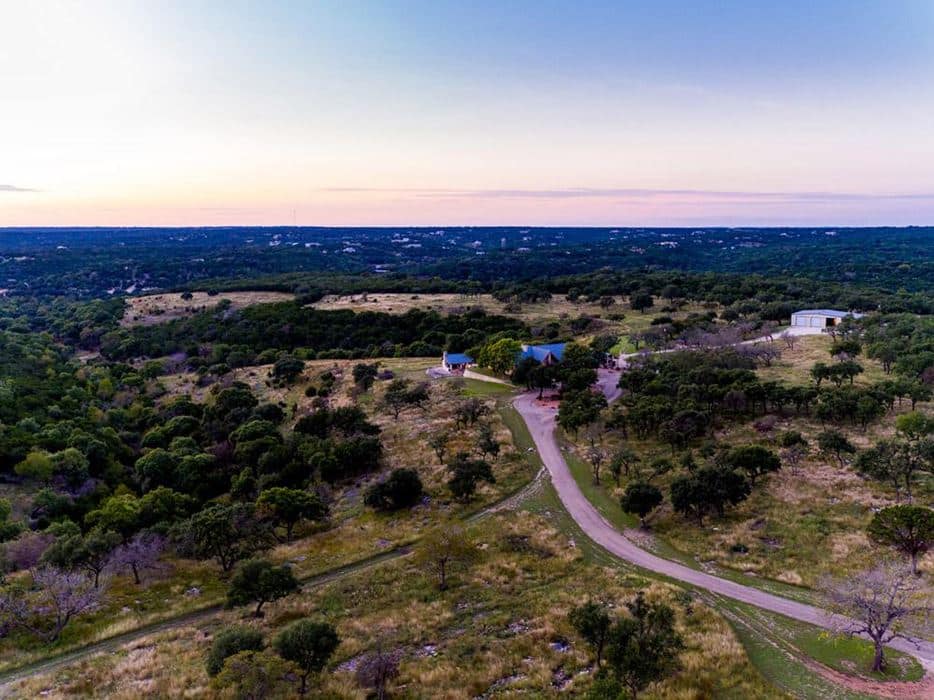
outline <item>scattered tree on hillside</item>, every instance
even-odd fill
[[[603,443],[603,437],[605,433],[605,429],[602,421],[596,420],[585,427],[585,438],[588,444],[585,450],[585,457],[590,464],[592,469],[592,479],[594,485],[600,485],[600,472],[603,464],[607,458],[607,453]]]
[[[136,585],[141,584],[141,571],[156,569],[160,558],[165,549],[166,539],[161,535],[149,532],[143,532],[136,535],[126,543],[118,545],[111,554],[108,566],[114,570],[128,569],[132,572]]]
[[[703,437],[708,431],[710,422],[709,415],[703,412],[694,410],[682,410],[675,414],[672,418],[661,425],[659,431],[659,437],[670,445],[673,452],[678,449],[683,449],[694,441]]]
[[[566,395],[560,403],[557,421],[560,426],[567,431],[576,435],[579,429],[598,420],[602,411],[608,405],[602,393],[596,393],[587,389],[582,391],[574,392]]]
[[[918,574],[917,564],[918,558],[927,552],[934,540],[934,510],[923,506],[897,505],[885,508],[875,514],[867,529],[868,534],[874,541],[893,547],[910,558],[912,573]]]
[[[281,657],[295,664],[301,670],[299,691],[303,696],[307,691],[307,679],[310,674],[320,673],[339,645],[340,640],[334,627],[330,623],[318,622],[305,618],[293,621],[277,635],[273,642],[273,646]]]
[[[895,491],[896,500],[899,500],[902,487],[905,482],[905,477],[907,464],[904,453],[899,444],[893,440],[881,440],[875,446],[859,452],[854,462],[854,466],[858,472],[880,481],[889,483]]]
[[[725,455],[724,463],[731,468],[744,471],[748,476],[753,487],[758,476],[778,471],[781,467],[781,462],[777,455],[770,450],[759,445],[746,445],[733,448]]]
[[[304,361],[291,355],[287,355],[275,361],[270,372],[270,377],[276,386],[286,386],[295,383],[301,376],[304,370]]]
[[[32,572],[32,590],[10,590],[0,594],[0,622],[9,626],[26,630],[48,643],[55,642],[72,619],[97,609],[101,603],[102,591],[94,586],[92,580],[81,572],[63,570],[53,566],[46,566]]]
[[[415,385],[405,379],[395,379],[388,386],[383,398],[383,405],[392,413],[394,418],[397,418],[403,409],[414,406],[421,408],[426,404],[429,399],[428,386],[423,383]]]
[[[630,295],[629,302],[631,308],[640,312],[643,313],[648,309],[654,307],[654,300],[652,294],[648,291],[639,291]]]
[[[844,454],[853,454],[856,450],[852,443],[848,440],[844,434],[835,430],[825,430],[819,434],[817,440],[820,451],[827,455],[833,455],[837,460],[841,467],[845,465]]]
[[[490,457],[494,458],[500,453],[500,444],[496,439],[492,428],[489,423],[482,423],[479,428],[477,438],[477,449],[483,457]]]
[[[722,517],[727,505],[735,505],[743,501],[749,496],[751,489],[749,482],[744,476],[729,468],[720,466],[699,468],[695,473],[677,478],[670,485],[670,500],[675,511],[695,518],[699,524],[703,525],[703,518],[712,510]]]
[[[5,498],[0,498],[0,542],[5,542],[12,539],[18,535],[23,529],[22,525],[18,522],[11,520],[12,512],[12,506],[9,500]]]
[[[255,617],[260,617],[265,604],[290,594],[299,588],[299,583],[288,565],[275,566],[267,560],[251,559],[240,564],[231,580],[227,595],[227,607],[233,607],[256,603],[256,607],[253,613]]]
[[[629,615],[618,619],[610,628],[607,644],[607,667],[614,680],[624,686],[632,698],[636,698],[645,688],[673,673],[679,667],[679,657],[686,645],[676,630],[674,611],[668,605],[646,601],[643,591],[639,591],[634,600],[627,603]]]
[[[854,339],[840,339],[832,343],[828,353],[833,357],[840,359],[850,359],[857,356],[861,353],[862,347],[859,341]]]
[[[457,406],[456,413],[456,419],[458,426],[462,426],[468,427],[477,422],[481,417],[489,412],[489,407],[482,401],[479,398],[473,397],[463,401]]]
[[[886,666],[884,646],[896,638],[912,639],[908,633],[909,628],[922,636],[930,632],[933,609],[931,597],[931,590],[905,566],[884,561],[871,569],[838,580],[826,579],[822,585],[836,612],[841,616],[837,622],[838,630],[849,635],[862,634],[870,637],[875,649],[871,671],[882,672]]]
[[[602,465],[606,460],[607,454],[605,449],[601,443],[596,442],[586,447],[586,457],[592,468],[592,480],[594,485],[600,485],[600,474]]]
[[[373,384],[378,374],[378,364],[374,363],[370,364],[363,363],[359,363],[353,366],[352,374],[354,381],[363,391],[368,391]]]
[[[386,479],[371,486],[365,495],[364,502],[367,506],[380,510],[397,510],[412,507],[421,500],[423,492],[423,486],[417,471],[410,469],[395,469]]]
[[[569,614],[569,621],[576,631],[591,647],[595,656],[595,667],[599,669],[612,622],[606,606],[593,601],[590,601],[572,609]]]
[[[468,453],[459,452],[449,464],[448,468],[451,474],[448,484],[453,496],[458,500],[464,502],[470,501],[475,494],[478,486],[481,481],[492,484],[496,481],[490,465],[486,460],[471,458]]]
[[[14,470],[17,475],[37,481],[46,484],[50,481],[54,472],[54,466],[50,454],[44,450],[33,449],[28,453],[24,459],[15,465]]]
[[[198,501],[193,497],[165,487],[159,487],[141,496],[138,502],[138,527],[161,533],[167,532],[173,524],[191,515],[197,508]]]
[[[624,512],[638,515],[640,519],[641,528],[646,528],[646,516],[662,503],[663,499],[662,493],[655,485],[639,482],[633,482],[628,485],[624,494],[621,499],[621,506]]]
[[[476,559],[478,551],[472,540],[462,527],[455,523],[443,523],[426,534],[416,548],[415,562],[430,575],[437,578],[439,590],[443,591],[448,588],[448,577],[454,569],[466,567]]]
[[[365,688],[372,690],[376,700],[386,700],[388,684],[399,675],[399,666],[402,654],[399,650],[383,651],[381,644],[375,651],[368,654],[359,662],[355,676],[358,684]]]
[[[285,528],[285,538],[287,542],[292,540],[294,527],[303,520],[320,520],[328,516],[328,508],[318,495],[304,490],[284,487],[272,487],[261,492],[256,502],[256,515],[261,518],[268,518],[274,527],[281,526]]]
[[[40,562],[44,553],[52,543],[54,538],[50,533],[27,531],[14,540],[7,543],[3,548],[2,559],[11,570],[16,571],[34,569]]]
[[[86,535],[82,533],[79,527],[70,520],[64,520],[53,524],[46,530],[55,538],[43,555],[42,563],[66,570],[84,570],[94,583],[95,588],[99,587],[101,574],[107,566],[110,554],[121,538],[115,533],[96,528]]]
[[[789,465],[791,473],[796,476],[799,473],[801,465],[806,458],[808,453],[806,447],[800,444],[795,444],[783,448],[780,452],[780,456],[783,461]]]
[[[631,471],[640,463],[640,458],[638,454],[631,449],[626,447],[621,447],[614,455],[610,463],[609,468],[615,479],[617,487],[620,485],[620,473],[625,474],[629,478]]]
[[[230,571],[237,562],[248,557],[270,545],[270,535],[268,527],[256,519],[253,506],[249,504],[235,503],[227,505],[218,503],[209,506],[178,525],[176,535],[182,553],[201,559],[214,558],[225,572]]]
[[[859,453],[855,462],[858,471],[881,481],[888,481],[896,491],[896,499],[903,488],[910,503],[913,496],[913,485],[919,473],[931,473],[934,468],[934,441],[927,437],[917,440],[912,440],[901,437],[896,439],[880,440],[875,446]]]
[[[434,452],[439,462],[443,464],[447,453],[447,448],[450,437],[449,431],[444,430],[440,430],[430,435],[427,441],[429,446]]]
[[[155,448],[137,459],[134,468],[135,472],[144,492],[149,491],[159,486],[173,486],[176,479],[176,470],[179,460],[167,450],[162,448]]]
[[[649,464],[646,472],[644,472],[645,478],[649,481],[657,477],[671,472],[674,467],[673,463],[669,458],[660,457],[655,459]]]

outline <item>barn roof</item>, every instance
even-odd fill
[[[829,309],[807,309],[803,310],[795,311],[794,314],[811,315],[823,316],[835,318],[843,318],[851,316],[857,318],[858,318],[863,314],[852,312]]]

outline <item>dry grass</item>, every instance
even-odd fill
[[[804,385],[813,383],[810,372],[815,363],[820,362],[831,364],[837,361],[828,353],[833,341],[828,335],[813,335],[811,336],[799,336],[793,349],[788,348],[784,343],[776,337],[775,344],[781,351],[783,356],[770,367],[759,368],[758,373],[764,381],[781,381],[795,385]],[[865,371],[856,377],[854,383],[858,385],[868,385],[886,378],[880,363],[863,355],[856,358]]]
[[[372,293],[349,295],[329,295],[311,306],[324,310],[350,309],[356,311],[379,311],[389,313],[402,314],[412,309],[433,310],[443,313],[453,313],[470,307],[483,309],[489,313],[514,317],[531,324],[545,322],[584,314],[599,317],[618,312],[625,313],[630,310],[618,305],[605,310],[597,303],[570,303],[562,296],[556,295],[548,302],[523,304],[512,306],[496,300],[489,294],[467,296],[453,293],[423,294],[389,293]]]
[[[286,293],[266,291],[224,292],[210,297],[206,292],[192,292],[192,299],[184,300],[179,293],[167,293],[127,298],[128,307],[120,324],[125,327],[137,325],[153,325],[193,315],[198,312],[215,307],[221,300],[229,300],[233,308],[240,308],[255,304],[288,301],[294,299],[294,295]]]
[[[368,362],[378,362],[381,369],[389,369],[395,376],[416,382],[429,381],[430,402],[425,409],[411,408],[403,411],[397,418],[382,408],[382,397],[388,383],[377,381],[369,392],[361,393],[354,386],[351,368],[360,361],[332,360],[309,361],[302,379],[290,387],[275,387],[268,380],[271,364],[235,369],[228,379],[245,382],[262,402],[277,403],[287,412],[286,428],[290,428],[299,417],[311,411],[315,398],[304,396],[307,386],[321,386],[321,375],[328,371],[337,378],[327,402],[332,406],[359,405],[380,428],[386,470],[397,468],[412,468],[418,471],[432,500],[448,508],[445,482],[449,475],[427,442],[430,436],[443,432],[449,434],[448,455],[475,450],[476,426],[460,427],[456,426],[455,411],[462,398],[459,386],[448,380],[428,380],[424,370],[437,365],[437,361],[429,358],[387,358]],[[494,466],[497,484],[482,486],[471,508],[479,507],[503,496],[531,477],[526,466],[513,449],[511,434],[501,420],[494,398],[485,398],[488,413],[481,420],[489,424],[502,447]],[[165,402],[176,396],[187,395],[198,401],[210,401],[209,387],[197,387],[197,374],[187,373],[163,377],[158,380],[165,392],[160,401]],[[365,480],[338,494],[338,510],[354,511],[359,504],[361,490],[365,485]]]
[[[501,444],[501,453],[493,462],[496,484],[482,486],[471,503],[452,502],[446,484],[449,474],[426,442],[427,436],[442,429],[450,433],[449,454],[473,448],[476,429],[454,426],[454,409],[462,399],[457,385],[443,380],[430,384],[431,401],[426,411],[411,409],[402,412],[397,420],[380,409],[380,400],[387,384],[378,381],[367,394],[355,395],[350,362],[309,361],[305,380],[285,390],[265,384],[269,366],[237,370],[238,377],[249,382],[261,399],[296,407],[285,428],[310,407],[311,399],[304,396],[304,386],[320,382],[320,375],[337,367],[339,376],[329,401],[338,406],[356,401],[382,429],[384,455],[382,471],[332,489],[331,522],[327,529],[311,526],[296,529],[296,541],[278,546],[263,555],[276,562],[290,561],[300,576],[314,575],[414,541],[440,518],[459,517],[494,503],[532,479],[535,470],[514,448],[510,431],[505,426],[494,399],[484,399],[490,411],[485,417]],[[113,578],[106,607],[99,613],[79,620],[69,627],[59,648],[72,648],[221,600],[226,586],[214,563],[176,560],[161,579],[140,589],[124,576]],[[397,513],[376,513],[362,504],[366,487],[399,466],[417,470],[426,488],[426,501],[415,508]],[[16,666],[48,655],[48,650],[21,636],[0,641],[1,666]],[[424,369],[433,364],[430,360],[388,359],[382,363],[402,378],[425,379]],[[171,388],[171,395],[190,393],[198,400],[206,399],[207,389],[194,387],[195,375],[175,375],[159,380]],[[191,588],[201,589],[201,595],[192,598],[183,594]]]
[[[388,383],[377,381],[369,392],[359,393],[354,386],[351,368],[360,361],[319,360],[307,362],[302,380],[289,387],[274,387],[268,380],[271,364],[235,369],[229,379],[245,382],[262,402],[278,403],[287,413],[286,430],[302,415],[311,411],[314,398],[305,397],[307,386],[321,387],[321,375],[328,371],[337,378],[327,402],[332,406],[359,405],[380,428],[384,450],[382,471],[332,489],[331,528],[280,546],[271,553],[272,558],[293,563],[302,574],[313,574],[410,542],[439,517],[457,516],[485,507],[517,489],[534,475],[527,461],[520,457],[513,445],[511,433],[503,422],[494,399],[483,399],[489,410],[483,420],[489,424],[501,446],[501,453],[493,462],[496,484],[481,484],[474,500],[467,504],[452,502],[446,484],[450,474],[427,443],[428,437],[442,431],[449,435],[448,454],[474,450],[477,427],[457,427],[454,410],[463,398],[458,387],[448,380],[433,380],[429,386],[431,400],[425,410],[414,408],[403,411],[397,419],[381,408],[381,399]],[[392,514],[375,513],[362,504],[367,487],[397,467],[417,470],[425,486],[427,502],[411,510]],[[166,392],[159,401],[167,401],[177,395],[188,395],[197,401],[210,400],[208,387],[197,387],[197,375],[190,373],[161,377],[158,382]],[[415,381],[429,381],[424,371],[438,362],[428,358],[386,358],[366,362],[378,362],[381,368],[391,370],[395,376]]]
[[[847,465],[842,465],[817,450],[817,435],[828,427],[807,416],[784,416],[768,436],[756,432],[752,421],[729,425],[717,431],[715,438],[721,444],[761,443],[778,452],[777,435],[790,430],[801,432],[810,443],[809,455],[796,474],[788,467],[758,482],[748,500],[727,512],[724,518],[708,518],[702,528],[674,513],[667,499],[669,486],[680,470],[653,479],[666,496],[666,501],[651,517],[653,532],[659,539],[701,563],[713,563],[755,576],[806,586],[814,586],[822,575],[856,571],[871,565],[885,550],[869,543],[863,534],[875,511],[896,503],[894,491],[886,484],[864,478]],[[815,361],[833,361],[827,351],[831,340],[825,336],[807,336],[775,366],[758,370],[761,377],[793,383],[810,383],[809,370]],[[861,450],[894,433],[895,417],[911,408],[908,401],[864,430],[852,425],[836,426]],[[661,457],[676,459],[668,446],[656,440],[629,439],[626,444],[641,455],[643,465]],[[876,362],[861,358],[867,372],[858,381],[876,380],[884,375]],[[614,507],[625,486],[617,488],[608,474],[604,474],[603,489],[612,496]],[[918,486],[916,496],[922,503],[930,499],[934,485],[929,481],[927,486]],[[606,436],[609,454],[622,444],[617,436]],[[934,408],[931,403],[920,403],[917,409],[930,414]],[[922,563],[922,568],[934,570],[934,555]],[[582,439],[577,440],[576,454],[586,456]]]
[[[876,510],[897,503],[889,486],[861,477],[848,465],[843,466],[817,451],[816,436],[823,428],[819,422],[805,418],[791,418],[781,421],[775,432],[798,430],[811,442],[808,457],[796,473],[787,467],[757,484],[750,498],[721,519],[709,521],[704,528],[688,525],[668,507],[662,509],[656,522],[656,531],[679,548],[692,554],[701,561],[712,561],[747,572],[788,582],[814,585],[823,574],[853,571],[870,566],[883,551],[877,546],[870,546],[863,533]],[[893,431],[894,415],[889,415],[865,433],[851,427],[842,427],[849,439],[863,449]],[[760,436],[748,425],[740,425],[718,434],[718,440],[732,444],[762,442],[776,450],[775,437]],[[732,552],[733,545],[745,545],[749,553]]]
[[[647,588],[649,597],[672,604],[688,647],[682,656],[683,671],[646,692],[646,698],[751,697],[782,698],[759,677],[727,623],[710,609],[667,586],[586,563],[565,537],[536,515],[512,512],[483,525],[475,534],[483,550],[483,559],[469,571],[457,574],[452,589],[443,595],[406,559],[273,603],[263,621],[250,621],[270,637],[287,622],[302,616],[327,619],[337,626],[342,643],[328,671],[314,685],[318,697],[362,699],[364,695],[352,679],[354,661],[380,643],[403,651],[401,673],[394,685],[394,696],[464,699],[486,694],[530,694],[536,697],[583,694],[592,681],[590,652],[566,622],[569,609],[587,598],[604,600],[619,609],[640,588]],[[158,697],[217,697],[203,669],[203,658],[219,625],[238,621],[241,611],[222,612],[215,621],[142,639],[107,656],[98,656],[50,674],[29,678],[14,689],[18,696],[70,697],[100,695],[125,699],[143,694]],[[502,545],[506,534],[528,538],[531,548],[520,553]]]
[[[887,486],[861,477],[849,465],[841,467],[835,460],[829,460],[816,450],[816,434],[822,429],[819,423],[803,419],[783,420],[776,431],[799,430],[812,442],[809,456],[796,473],[787,468],[758,482],[750,498],[720,518],[708,518],[702,528],[673,512],[667,500],[651,517],[654,534],[700,562],[711,562],[751,574],[795,584],[814,585],[823,574],[857,570],[871,565],[882,551],[870,545],[863,534],[875,510],[895,503],[894,494]],[[732,444],[762,442],[777,450],[774,438],[762,437],[745,424],[720,433],[717,440]],[[644,464],[658,457],[671,457],[670,449],[652,441],[630,441],[629,445],[642,455]],[[865,446],[881,434],[890,433],[892,417],[887,417],[887,425],[878,426],[867,434],[849,432],[851,440]],[[677,471],[653,479],[667,496],[669,484],[678,475]],[[622,492],[604,474],[604,487],[616,499]],[[747,552],[733,551],[741,546],[747,547]]]
[[[159,572],[147,572],[143,586],[134,585],[131,577],[122,575],[110,577],[107,582],[107,594],[103,607],[95,614],[78,618],[65,629],[61,639],[53,651],[57,653],[139,628],[145,625],[189,612],[221,600],[226,590],[226,582],[221,579],[218,569],[213,563],[174,559],[170,557],[164,560]],[[51,650],[24,633],[17,632],[0,640],[0,668],[15,667],[47,657]],[[193,589],[199,590],[197,595],[186,594]]]
[[[625,297],[616,297],[616,303],[606,309],[598,303],[570,302],[562,295],[555,295],[547,302],[512,304],[503,303],[486,294],[468,296],[447,293],[429,294],[372,293],[364,294],[327,296],[311,306],[324,310],[348,309],[356,311],[378,311],[401,314],[413,309],[433,310],[443,313],[452,313],[472,307],[479,307],[490,313],[516,318],[533,327],[586,315],[602,322],[603,327],[600,332],[623,335],[644,330],[649,326],[653,318],[662,315],[658,308],[666,305],[667,301],[657,297],[655,308],[645,313],[631,310]],[[668,315],[674,318],[684,318],[690,313],[701,313],[705,310],[701,304],[689,303],[679,310]],[[624,314],[623,320],[613,320],[612,316]],[[587,341],[587,335],[579,339]]]

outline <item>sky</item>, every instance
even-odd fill
[[[934,4],[931,0],[683,1],[608,2],[336,0],[332,2],[114,2],[0,2],[0,226],[135,225],[502,225],[609,226],[934,225]]]

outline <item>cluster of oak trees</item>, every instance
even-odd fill
[[[609,467],[618,480],[620,473],[638,472],[622,499],[623,509],[643,519],[664,500],[660,489],[650,481],[681,466],[681,474],[671,482],[669,495],[674,510],[701,522],[711,513],[722,515],[726,508],[747,499],[759,476],[779,470],[784,462],[796,470],[807,453],[807,441],[797,432],[779,434],[780,454],[762,445],[722,446],[710,439],[715,427],[731,420],[759,416],[754,425],[764,433],[772,432],[774,421],[767,420],[792,408],[797,414],[808,413],[826,423],[854,421],[864,425],[895,409],[901,399],[927,400],[932,392],[921,378],[901,376],[866,387],[820,387],[820,378],[835,367],[851,365],[863,348],[857,328],[846,325],[836,333],[830,352],[837,362],[830,367],[819,365],[814,386],[792,386],[758,380],[749,356],[732,348],[674,352],[638,358],[619,378],[624,397],[608,412],[601,394],[584,387],[596,377],[581,375],[581,387],[574,382],[574,370],[549,368],[555,377],[565,377],[557,423],[573,434],[582,430],[589,444],[585,454],[593,466],[595,483],[602,465],[609,459]],[[857,455],[854,466],[865,475],[890,483],[898,494],[903,491],[910,496],[913,482],[922,474],[934,470],[934,446],[931,421],[917,412],[899,415],[896,435]],[[700,443],[700,465],[693,451],[684,452],[677,463],[665,457],[641,466],[637,455],[625,446],[610,459],[599,444],[605,429],[617,430],[625,440],[630,432],[641,438],[655,437],[670,445],[673,455]],[[843,432],[828,426],[816,437],[819,450],[843,464],[846,456],[857,452]],[[570,344],[571,358],[580,351]]]
[[[481,309],[468,309],[464,313],[450,314],[418,309],[399,314],[370,311],[320,310],[305,306],[299,301],[255,305],[234,311],[223,305],[183,318],[160,324],[115,328],[101,338],[101,352],[107,359],[122,361],[142,357],[163,357],[183,352],[190,365],[199,358],[206,342],[211,344],[212,361],[236,367],[256,364],[267,358],[269,350],[293,352],[306,359],[354,359],[401,356],[440,356],[443,350],[453,345],[459,350],[478,344],[494,333],[526,334],[528,330],[522,322],[508,317],[488,314]]]
[[[53,453],[44,448],[42,435],[14,469],[20,477],[40,485],[25,523],[8,523],[4,549],[5,571],[29,571],[27,578],[18,577],[3,589],[0,604],[7,629],[25,629],[54,641],[71,618],[100,605],[108,574],[127,573],[138,583],[145,572],[156,567],[163,551],[169,546],[183,556],[215,560],[224,572],[278,542],[292,539],[297,526],[306,521],[323,521],[329,516],[325,484],[338,483],[378,469],[381,449],[378,429],[357,406],[331,409],[324,405],[297,420],[291,430],[282,430],[285,412],[276,404],[261,404],[246,385],[234,383],[212,387],[211,396],[203,405],[183,396],[159,406],[132,405],[121,427],[138,430],[132,438],[125,429],[123,462],[105,452],[103,458],[72,445]],[[270,578],[266,561],[253,560],[238,583]],[[48,604],[50,596],[64,597],[54,607]],[[50,609],[66,610],[61,616],[42,613]]]

